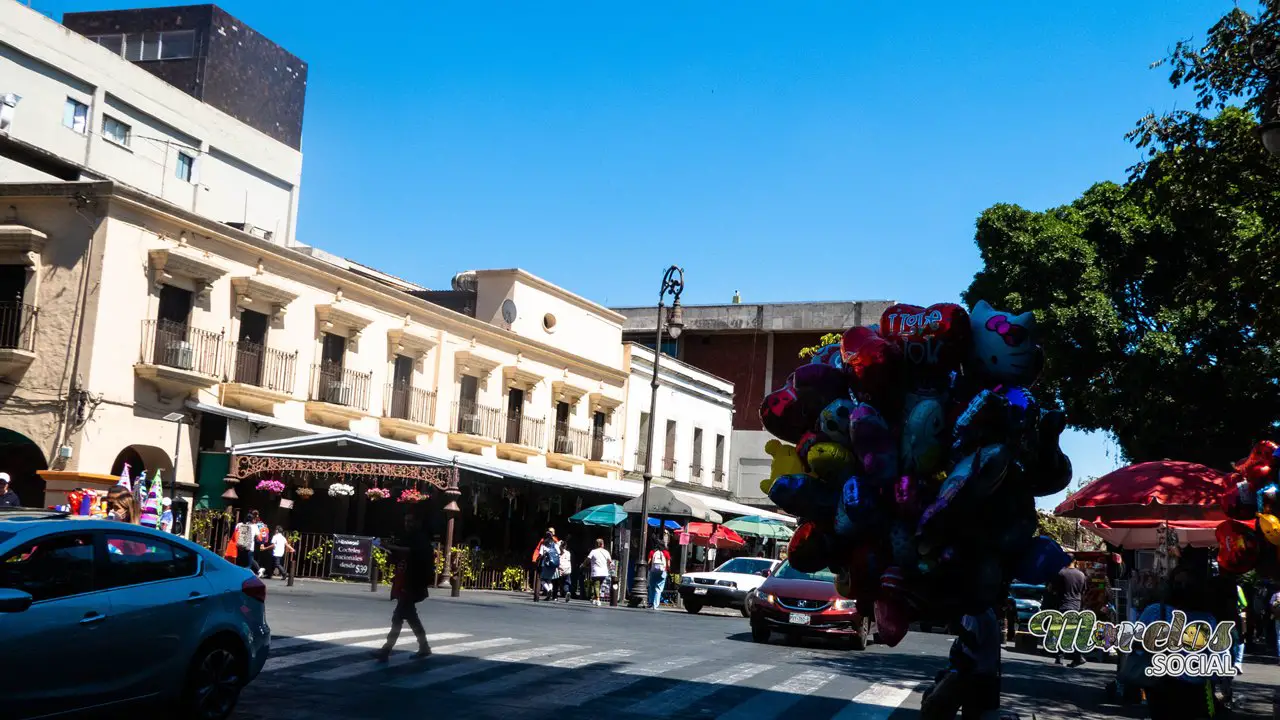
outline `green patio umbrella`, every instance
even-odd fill
[[[618,504],[606,504],[585,508],[569,518],[570,522],[593,526],[615,526],[627,519],[628,513]]]
[[[782,540],[789,540],[795,532],[783,522],[758,516],[745,516],[726,521],[723,526],[735,531],[740,535]]]

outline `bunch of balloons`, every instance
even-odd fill
[[[1262,574],[1273,579],[1280,579],[1280,450],[1276,443],[1264,440],[1255,444],[1249,456],[1235,465],[1235,471],[1226,477],[1228,488],[1220,497],[1221,507],[1229,519],[1220,523],[1216,531],[1219,546],[1218,561],[1222,572],[1237,574],[1256,569]]]
[[[957,304],[893,305],[885,310],[878,326],[850,328],[838,343],[823,347],[763,401],[760,412],[765,429],[785,443],[773,441],[766,448],[774,458],[773,473],[761,486],[776,505],[801,519],[788,551],[790,564],[804,573],[831,568],[840,594],[856,600],[860,614],[874,615],[881,639],[892,647],[902,639],[912,619],[976,613],[1002,604],[1008,580],[1043,583],[1069,562],[1065,553],[1049,538],[1036,536],[1035,497],[1058,493],[1071,482],[1071,463],[1058,447],[1066,416],[1059,410],[1043,408],[1030,390],[1043,366],[1043,352],[1033,339],[1033,314],[1012,315],[979,301],[969,312]]]

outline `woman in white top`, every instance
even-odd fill
[[[555,592],[552,599],[556,599],[563,593],[565,603],[570,601],[572,590],[572,574],[573,568],[571,556],[567,540],[561,540],[559,551],[559,565],[558,576],[555,586]]]

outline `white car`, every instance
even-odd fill
[[[686,612],[696,613],[706,606],[739,608],[744,616],[748,616],[746,601],[750,593],[758,588],[782,561],[766,558],[735,558],[725,562],[713,571],[682,574],[679,593]]]
[[[124,704],[140,703],[173,708],[181,719],[220,720],[231,715],[242,688],[260,672],[268,655],[271,634],[265,618],[265,584],[246,569],[234,566],[203,547],[179,537],[148,528],[118,522],[73,518],[55,513],[25,509],[0,509],[0,671],[4,676],[3,713],[4,718],[43,718],[75,713],[98,714]]]

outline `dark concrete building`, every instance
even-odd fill
[[[734,383],[734,418],[729,469],[733,500],[747,504],[772,507],[757,485],[769,474],[770,458],[763,448],[770,436],[763,429],[757,411],[766,394],[781,384],[800,363],[799,350],[817,343],[824,334],[842,332],[851,326],[878,324],[881,312],[895,301],[875,301],[770,303],[766,304],[684,305],[684,330],[678,341],[664,339],[663,352],[695,367]],[[654,347],[657,312],[655,306],[612,308],[626,317],[622,339]]]
[[[187,6],[65,14],[61,24],[113,51],[183,91],[276,140],[300,150],[307,77],[306,63],[213,4]]]

